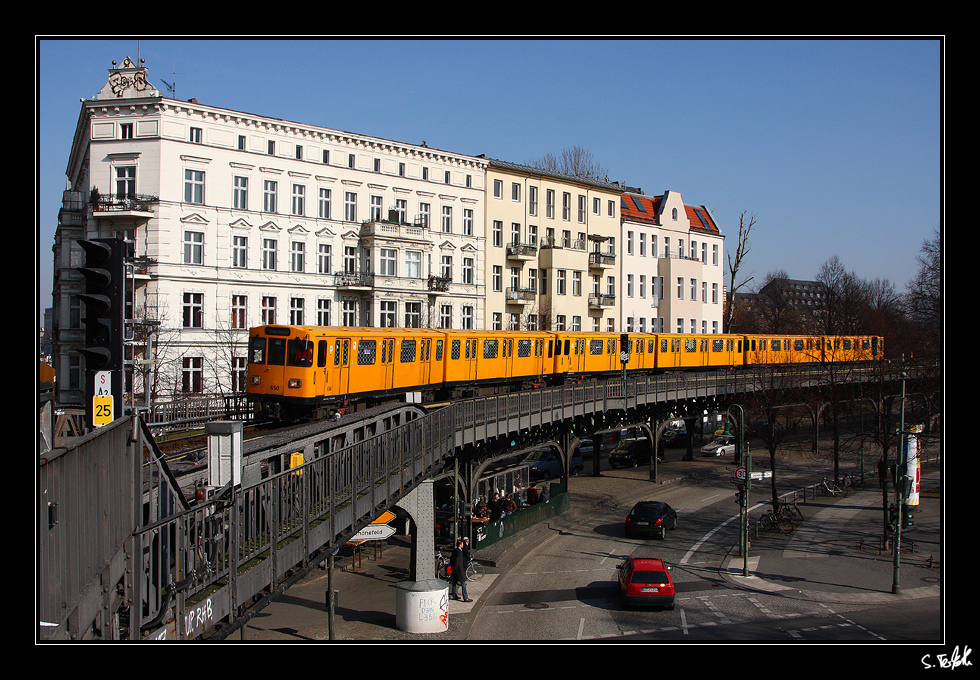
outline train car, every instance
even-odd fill
[[[812,363],[821,361],[823,356],[820,339],[816,336],[778,335],[747,335],[745,341],[746,347],[744,361],[745,365],[770,364]]]
[[[463,395],[506,390],[515,387],[529,387],[543,384],[552,371],[551,356],[553,349],[553,337],[545,332],[447,330],[441,332],[445,334],[446,356],[442,364],[444,388],[451,395]]]
[[[823,338],[823,347],[822,360],[826,362],[841,362],[870,361],[883,357],[883,339],[879,336],[831,336]]]
[[[621,334],[605,332],[560,331],[551,333],[555,339],[555,350],[552,371],[557,382],[611,374],[622,370],[619,348]]]
[[[745,337],[736,335],[670,334],[659,334],[657,346],[657,369],[662,370],[717,368],[743,365],[745,353]]]
[[[346,328],[266,325],[250,329],[247,389],[248,398],[260,405],[260,415],[278,418],[288,418],[345,406],[355,394],[358,399],[384,398],[396,394],[433,391],[441,387],[444,377],[440,354],[446,336],[439,330],[415,329]]]

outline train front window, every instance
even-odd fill
[[[313,365],[313,343],[308,340],[297,338],[288,339],[288,349],[287,354],[289,366],[310,367]]]
[[[266,341],[265,337],[255,336],[251,338],[249,348],[249,363],[256,364],[265,364],[266,345]]]
[[[285,338],[272,338],[268,338],[267,359],[267,364],[281,366],[285,364],[287,341]]]

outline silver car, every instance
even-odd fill
[[[702,455],[709,456],[713,456],[734,455],[735,451],[735,438],[732,436],[721,436],[714,439],[700,449]]]

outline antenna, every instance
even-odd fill
[[[174,60],[174,78],[173,83],[169,83],[165,80],[161,79],[161,80],[167,88],[171,95],[171,98],[176,99],[176,76],[177,74],[175,70],[176,66]]]

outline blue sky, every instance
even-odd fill
[[[915,267],[921,244],[939,227],[943,205],[944,45],[938,39],[802,40],[758,40],[738,39],[465,40],[135,39],[37,40],[37,98],[38,310],[51,306],[51,247],[81,98],[91,99],[105,82],[112,60],[144,58],[150,82],[166,95],[165,81],[176,84],[175,96],[215,106],[452,151],[524,163],[578,144],[588,149],[610,177],[652,195],[678,190],[687,203],[707,205],[727,236],[726,251],[735,244],[740,214],[755,216],[750,253],[739,277],[755,276],[755,286],[771,271],[784,270],[793,278],[814,279],[821,265],[834,256],[862,279],[888,278],[902,292]]]

